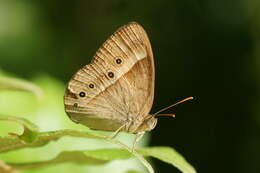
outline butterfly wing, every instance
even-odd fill
[[[140,124],[148,114],[152,106],[154,94],[154,84],[155,74],[152,50],[148,37],[144,29],[139,24],[132,22],[118,29],[98,50],[94,56],[91,64],[85,66],[74,75],[70,81],[64,97],[65,105],[65,109],[71,119],[76,122],[83,124],[93,129],[101,130],[114,131],[123,125],[128,121],[133,121]],[[125,128],[124,131],[128,131],[130,130]]]

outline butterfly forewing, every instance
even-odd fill
[[[135,120],[135,122],[142,122],[144,118],[149,112],[153,103],[154,91],[154,66],[152,50],[149,40],[145,31],[139,24],[132,22],[118,29],[98,50],[94,56],[91,64],[85,66],[74,75],[70,81],[64,98],[66,111],[72,120],[83,124],[93,129],[113,131],[116,130],[129,120]],[[122,130],[127,131],[127,129]]]

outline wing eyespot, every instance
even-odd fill
[[[121,58],[117,58],[116,61],[117,64],[121,64],[122,63],[122,59]]]
[[[94,84],[90,83],[89,86],[89,88],[94,88]]]
[[[86,96],[85,92],[80,92],[79,95],[81,97],[85,97]]]
[[[112,72],[108,72],[108,77],[113,78],[114,77],[114,73]]]

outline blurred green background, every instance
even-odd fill
[[[177,113],[176,119],[161,118],[156,128],[151,134],[150,145],[167,145],[173,147],[185,156],[190,163],[200,172],[209,172],[213,173],[226,172],[244,172],[257,173],[260,169],[260,99],[259,95],[260,87],[260,1],[254,0],[209,0],[205,1],[191,0],[101,0],[97,1],[83,0],[66,1],[62,0],[46,0],[42,1],[28,0],[0,0],[0,67],[2,71],[25,79],[32,80],[41,86],[47,88],[55,85],[55,89],[48,89],[50,96],[60,95],[48,103],[49,110],[53,115],[62,113],[63,122],[70,123],[68,119],[63,112],[62,97],[65,85],[73,74],[81,67],[89,62],[97,49],[117,28],[131,21],[136,21],[144,27],[150,38],[154,53],[156,68],[156,85],[154,106],[152,112],[171,104],[187,96],[194,96],[195,100],[190,103],[180,105],[167,112]],[[0,98],[1,108],[0,113],[7,113],[18,116],[19,107],[23,107],[24,114],[36,111],[23,101],[16,100],[17,94],[7,101],[2,99],[10,96],[11,92]],[[156,160],[153,161],[158,172],[179,172],[168,165]],[[52,125],[53,119],[51,115],[48,117],[43,111],[41,116],[47,116],[47,122],[39,119],[35,120],[36,124],[42,123],[44,128]],[[59,102],[55,107],[51,102]],[[48,130],[52,130],[51,126]]]

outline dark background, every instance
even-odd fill
[[[171,146],[184,155],[193,166],[200,172],[220,173],[218,172],[257,173],[260,169],[259,159],[260,151],[260,101],[259,97],[260,37],[260,5],[259,1],[237,0],[209,0],[205,1],[191,0],[109,0],[92,1],[84,0],[65,1],[61,0],[47,0],[41,1],[27,0],[0,1],[0,13],[9,15],[0,17],[0,65],[1,69],[26,79],[40,73],[46,73],[66,83],[78,69],[89,62],[97,49],[117,28],[131,21],[135,21],[139,23],[146,29],[153,47],[156,66],[156,87],[154,104],[152,113],[177,101],[188,96],[194,96],[192,103],[185,103],[167,111],[178,115],[175,119],[165,118],[160,119],[156,128],[152,133],[151,145],[166,145]],[[178,172],[169,165],[159,161],[154,160],[158,172]],[[26,22],[29,18],[30,24]]]

